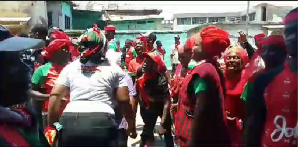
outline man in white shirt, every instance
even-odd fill
[[[180,63],[178,59],[178,45],[180,45],[180,37],[179,35],[175,35],[174,37],[175,41],[175,44],[171,46],[171,55],[170,53],[171,59],[172,69],[172,73],[171,73],[173,77],[173,75],[174,73],[177,65]]]
[[[111,63],[104,57],[107,50],[107,41],[104,34],[96,29],[88,31],[80,37],[80,59],[75,60],[64,68],[57,79],[56,84],[53,88],[50,96],[49,103],[48,119],[49,125],[46,131],[55,131],[53,124],[59,120],[59,108],[61,99],[70,93],[70,102],[66,107],[59,121],[64,128],[64,132],[60,132],[61,138],[58,143],[58,146],[117,146],[118,126],[115,120],[115,109],[118,104],[128,125],[127,130],[128,135],[134,138],[136,137],[135,120],[135,115],[130,104],[128,89],[128,85],[125,74],[119,66],[114,63]]]

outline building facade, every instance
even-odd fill
[[[243,11],[239,12],[217,13],[192,13],[174,14],[174,30],[187,30],[202,24],[214,23],[219,22],[245,22],[246,20],[246,16],[247,12],[246,11]],[[293,8],[291,7],[285,7],[277,6],[265,3],[264,3],[257,5],[249,9],[249,21],[252,22],[268,22],[277,21],[285,17],[285,15]]]
[[[66,2],[60,1],[48,1],[47,4],[48,25],[50,27],[57,27],[64,30],[71,29],[72,29],[72,4]]]
[[[43,24],[47,25],[47,11],[46,2],[44,1],[1,1],[0,4],[0,24],[1,24],[10,29],[12,33],[16,34],[20,32],[28,33],[32,27],[36,24]]]
[[[72,13],[73,18],[72,21],[73,26],[72,24],[74,30],[84,30],[91,27],[95,24],[97,24],[100,29],[104,29],[105,25],[105,23],[102,19],[102,12],[98,11],[82,10],[73,10]]]
[[[162,30],[162,22],[163,18],[144,18],[146,19],[136,17],[134,20],[122,20],[110,21],[106,24],[110,25],[114,25],[117,29],[118,30]]]
[[[161,10],[153,9],[134,10],[126,9],[119,9],[115,8],[117,9],[103,10],[103,15],[102,19],[106,21],[108,25],[114,25],[119,30],[162,30],[163,26],[162,25],[163,17],[159,15],[162,11]]]

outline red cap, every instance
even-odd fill
[[[109,25],[105,27],[105,31],[115,31],[116,29],[116,27],[112,25]]]

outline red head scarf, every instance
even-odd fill
[[[141,40],[143,43],[146,51],[147,47],[147,38],[144,36],[139,36],[135,39],[137,40]]]
[[[158,67],[157,71],[160,73],[164,73],[166,70],[166,66],[162,58],[158,53],[154,52],[150,52],[148,53],[143,53],[144,56],[147,57],[151,58],[157,65]]]
[[[259,45],[260,41],[262,41],[262,40],[265,36],[265,34],[258,34],[254,36],[254,39],[257,45]]]
[[[55,39],[49,43],[49,45],[44,49],[43,54],[44,55],[46,59],[52,59],[53,57],[53,53],[59,50],[61,50],[65,48],[68,48],[70,52],[74,51],[74,49],[71,41],[69,37],[63,32],[61,32],[57,30],[56,30],[50,35]]]
[[[267,45],[274,45],[278,46],[285,51],[286,51],[286,48],[283,36],[279,35],[272,35],[260,41],[259,47],[256,51],[252,57],[250,63],[249,61],[249,65],[245,70],[245,78],[249,80],[252,76],[253,75],[257,72],[266,68],[260,63],[263,63],[263,61],[261,57],[262,49],[261,47]]]
[[[193,35],[189,38],[187,40],[185,44],[185,49],[193,51],[192,50],[196,42],[199,41],[200,43],[200,38],[199,34],[195,34]]]
[[[224,30],[220,28],[212,26],[213,27],[208,27],[204,29],[200,32],[200,35],[202,40],[202,44],[203,50],[204,50],[213,57],[221,55],[221,53],[225,51],[228,46],[230,45],[229,34]]]
[[[287,14],[285,18],[284,23],[286,26],[290,21],[297,20],[298,20],[298,7],[292,10]]]

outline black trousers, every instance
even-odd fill
[[[118,132],[118,140],[117,138],[118,142],[118,147],[127,147],[128,138],[127,133],[125,129],[119,129]]]
[[[144,123],[143,129],[141,135],[141,142],[140,147],[144,147],[144,145],[148,142],[146,141],[152,140],[153,136],[153,132],[155,128],[156,122],[158,117],[161,117],[163,112],[163,103],[151,103],[151,104],[150,108],[146,109],[145,107],[141,106],[140,109],[140,113]],[[165,123],[165,128],[167,131],[164,135],[164,139],[166,146],[167,147],[174,147],[174,143],[172,134],[171,129],[171,127],[172,123],[170,114],[169,114]]]
[[[59,133],[58,142],[58,146],[67,147],[71,147],[96,146],[101,146],[110,147],[117,146],[118,128],[113,115],[106,113],[97,112],[93,113],[75,113],[67,112],[63,113],[60,119],[60,124],[63,125],[63,129]]]

